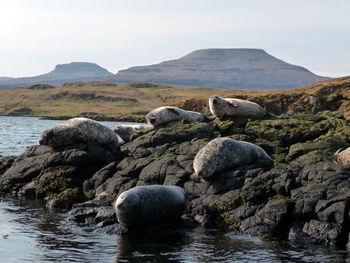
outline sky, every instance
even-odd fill
[[[272,55],[289,63],[305,67],[319,75],[334,77],[350,75],[350,0],[344,0],[171,0],[10,0],[0,0],[0,76],[17,77],[33,76],[51,71],[56,65],[77,61],[96,63],[114,73],[132,66],[148,65],[179,58],[197,49],[214,48],[260,48]]]

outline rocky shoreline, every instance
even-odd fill
[[[317,114],[284,115],[271,119],[241,118],[223,121],[212,118],[211,122],[187,124],[183,122],[173,122],[156,129],[145,129],[132,141],[122,145],[120,150],[113,151],[97,144],[80,144],[53,150],[49,146],[36,145],[29,148],[19,157],[4,157],[0,159],[0,191],[10,193],[17,196],[33,197],[47,200],[47,204],[52,207],[73,208],[70,213],[73,220],[80,224],[90,224],[109,232],[120,232],[112,205],[118,194],[135,186],[159,184],[180,186],[199,195],[189,202],[183,220],[186,227],[222,228],[268,238],[279,238],[312,243],[337,245],[350,249],[349,234],[350,168],[338,165],[333,162],[333,154],[336,150],[350,146],[350,124],[341,114],[334,112],[322,112]],[[240,167],[231,171],[217,174],[212,178],[205,180],[194,175],[193,160],[197,152],[211,140],[222,136],[255,143],[264,149],[274,160],[274,165],[262,167],[254,165]]]
[[[114,117],[110,117],[102,115],[95,113],[87,113],[77,116],[45,116],[40,118],[40,119],[47,120],[66,120],[77,117],[84,117],[92,119],[97,121],[116,122],[124,122],[141,123],[145,123],[145,117],[141,115],[139,116],[126,116]]]

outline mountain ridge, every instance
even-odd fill
[[[265,89],[286,89],[302,87],[327,78],[315,74],[303,67],[287,63],[282,60],[272,56],[262,49],[247,49],[243,48],[231,49],[203,49],[194,51],[178,59],[166,61],[154,65],[133,67],[118,72],[115,79],[117,83],[125,83],[133,81],[142,81],[173,85],[198,86],[207,86],[216,88],[260,90]]]
[[[102,81],[107,81],[115,75],[106,69],[100,66],[95,63],[85,62],[70,62],[72,63],[60,64],[56,65],[54,69],[47,73],[31,77],[7,78],[0,78],[0,90],[2,86],[17,87],[28,87],[35,84],[41,84],[43,83],[58,86],[60,86],[68,82],[89,81],[93,81],[97,80]]]
[[[0,89],[22,88],[26,88],[36,84],[47,84],[59,87],[66,83],[78,82],[101,81],[107,81],[119,84],[123,84],[136,81],[156,83],[168,85],[172,85],[194,87],[205,87],[231,89],[254,90],[266,90],[299,88],[327,78],[315,74],[303,67],[287,63],[269,54],[264,49],[243,48],[225,49],[217,48],[196,50],[178,59],[169,60],[156,64],[145,66],[137,66],[122,70],[115,74],[100,66],[95,63],[85,62],[73,62],[65,64],[59,64],[51,71],[47,73],[31,77],[22,77],[16,78],[4,77],[0,77]]]

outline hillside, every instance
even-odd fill
[[[43,83],[58,86],[60,86],[67,82],[86,81],[101,81],[108,80],[114,76],[113,74],[105,69],[94,63],[80,62],[71,62],[73,63],[57,65],[54,70],[48,73],[32,77],[16,78],[0,78],[0,89],[3,89],[19,87],[27,87],[34,84],[39,84]]]
[[[228,91],[224,93],[224,97],[234,97],[253,101],[258,103],[268,110],[276,115],[284,114],[307,113],[314,113],[326,110],[337,111],[344,114],[347,119],[350,119],[350,76],[339,78],[326,80],[318,82],[303,88],[286,90],[260,91],[241,91],[243,90]],[[208,96],[189,96],[186,98],[175,98],[168,101],[169,105],[180,107],[190,110],[196,109],[204,112],[208,110]]]
[[[204,49],[195,51],[179,59],[167,61],[154,65],[133,67],[128,69],[119,71],[116,75],[115,80],[118,83],[125,83],[133,81],[141,81],[174,85],[189,86],[198,86],[229,89],[238,89],[263,90],[299,88],[324,79],[326,78],[317,75],[302,67],[289,64],[272,56],[261,49]]]
[[[44,88],[36,86],[32,88],[22,89],[14,89],[0,90],[0,115],[50,116],[70,116],[98,114],[111,117],[130,115],[143,115],[154,108],[161,105],[171,98],[181,97],[185,97],[190,94],[194,96],[204,95],[209,96],[217,91],[213,89],[199,88],[190,89],[182,87],[177,87],[147,83],[131,83],[123,85],[117,85],[113,83],[105,82],[76,82],[63,85],[63,88],[51,88],[44,85]]]
[[[344,113],[346,117],[350,119],[350,76],[318,82],[303,88],[287,90],[259,91],[252,91],[199,88],[190,88],[139,82],[130,83],[122,85],[106,82],[80,82],[67,84],[60,88],[55,88],[36,86],[32,89],[22,89],[0,90],[0,115],[48,116],[91,116],[95,114],[109,117],[143,115],[154,108],[164,105],[172,105],[186,109],[209,113],[208,104],[208,98],[213,95],[218,95],[226,97],[236,97],[251,100],[260,104],[269,111],[277,115],[287,113],[313,113],[325,110],[337,111]]]

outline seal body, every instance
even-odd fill
[[[342,151],[340,149],[335,153],[334,154],[333,159],[334,157],[334,162],[339,165],[350,166],[350,147]]]
[[[124,142],[128,142],[132,140],[133,135],[135,135],[140,131],[146,128],[147,128],[147,126],[141,125],[118,125],[114,130],[115,133],[121,137],[124,141]]]
[[[176,107],[168,106],[164,106],[155,109],[150,112],[146,115],[146,119],[147,123],[154,126],[155,127],[168,123],[172,121],[179,121],[184,120],[190,122],[188,123],[199,122],[203,122],[208,121],[208,118],[204,115],[198,112],[191,111],[187,111]]]
[[[228,138],[216,138],[211,141],[196,154],[193,164],[196,175],[200,176],[204,178],[208,178],[217,173],[228,171],[239,166],[248,165],[256,163],[260,163],[265,164],[271,162],[272,158],[260,147],[254,144],[248,142],[235,140]]]
[[[115,207],[117,218],[120,224],[128,228],[136,228],[148,226],[160,223],[166,223],[175,221],[180,219],[185,208],[186,200],[186,194],[183,188],[176,186],[154,185],[149,186],[137,186],[120,194],[115,203]]]
[[[117,148],[119,144],[117,135],[112,130],[100,123],[96,121],[86,118],[72,118],[50,129],[44,131],[41,135],[39,142],[42,145],[46,145],[55,148],[81,143],[93,142],[110,147],[112,149]]]
[[[218,118],[222,118],[232,116],[257,116],[261,117],[268,116],[272,115],[269,113],[258,104],[250,101],[240,99],[230,98],[223,98],[219,96],[213,96],[209,98],[209,105],[211,113]]]

